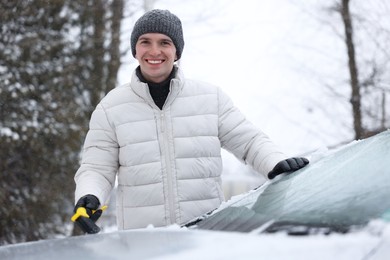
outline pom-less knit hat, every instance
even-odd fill
[[[177,59],[180,59],[184,46],[183,34],[181,21],[178,17],[167,10],[162,10],[156,9],[146,13],[138,19],[134,26],[131,36],[131,47],[134,58],[136,54],[136,49],[135,47],[139,37],[144,34],[149,33],[160,33],[169,36],[173,42],[176,48]]]

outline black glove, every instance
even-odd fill
[[[299,157],[294,157],[279,162],[276,165],[268,174],[268,179],[272,179],[278,175],[284,173],[290,173],[297,170],[302,168],[308,164],[309,160],[307,158]]]
[[[76,213],[77,209],[80,207],[84,207],[91,220],[93,220],[95,222],[99,219],[102,214],[102,210],[100,209],[98,209],[100,205],[100,203],[97,197],[93,195],[89,194],[80,198],[76,204],[74,209],[74,213]]]
[[[99,218],[102,214],[102,209],[98,209],[100,204],[96,196],[88,194],[80,198],[76,204],[74,210],[74,214],[72,218],[72,221],[76,222],[79,227],[85,232],[83,233],[94,234],[100,232],[100,229],[95,223]],[[83,215],[83,212],[87,214],[89,217]],[[79,208],[82,212],[77,212]],[[82,207],[85,211],[81,210]]]

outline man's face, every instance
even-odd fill
[[[146,80],[156,83],[161,82],[168,78],[172,70],[174,62],[177,58],[176,52],[176,48],[171,38],[166,35],[158,33],[148,33],[140,36],[135,46],[136,50],[136,55],[135,57],[139,62],[142,74]]]

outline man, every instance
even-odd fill
[[[290,172],[305,166],[309,161],[304,158],[286,158],[266,136],[245,118],[226,95],[217,87],[195,81],[185,79],[181,70],[173,63],[180,59],[184,46],[182,26],[178,17],[166,10],[153,10],[143,15],[135,24],[131,37],[131,47],[133,56],[138,60],[139,66],[134,72],[130,83],[112,90],[101,101],[92,114],[89,131],[84,144],[82,163],[75,176],[76,188],[75,196],[77,202],[75,208],[84,207],[90,212],[107,203],[117,175],[118,180],[117,197],[117,224],[119,229],[143,228],[151,224],[155,226],[164,226],[172,224],[183,224],[219,206],[224,199],[221,187],[221,174],[222,170],[221,147],[225,148],[242,161],[251,165],[255,170],[271,179],[284,172]]]

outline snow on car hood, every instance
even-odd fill
[[[173,227],[116,232],[25,243],[0,247],[0,259],[15,260],[28,260],[37,259],[41,260],[52,259],[60,260],[79,259],[109,260],[114,259],[167,259],[172,260],[179,259],[194,260],[203,259],[265,259],[269,260],[276,259],[314,259],[318,260],[327,259],[364,259],[368,260],[385,259],[390,256],[390,223],[378,222],[364,230],[343,235],[339,234],[307,236],[302,237],[288,236],[284,234],[265,234],[261,235],[214,231],[196,230],[190,230],[185,228]]]

